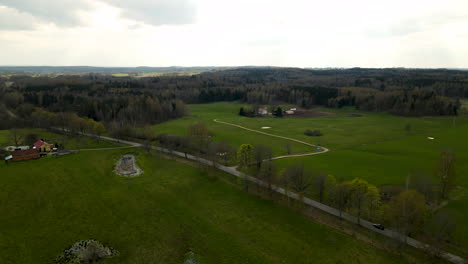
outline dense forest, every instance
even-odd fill
[[[0,113],[3,126],[7,126],[9,120],[17,118],[28,120],[37,107],[53,113],[75,113],[80,117],[92,119],[107,124],[134,126],[140,126],[157,123],[180,117],[188,113],[185,104],[217,102],[215,101],[241,101],[251,104],[269,104],[288,103],[307,108],[319,105],[334,107],[352,106],[369,111],[387,111],[401,115],[456,115],[460,106],[459,98],[468,98],[468,71],[437,69],[430,70],[414,69],[323,69],[319,70],[305,69],[264,67],[266,68],[244,67],[232,69],[214,70],[191,76],[167,76],[138,78],[132,77],[115,77],[106,72],[102,73],[58,74],[51,75],[5,74],[0,77]]]

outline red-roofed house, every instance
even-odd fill
[[[32,145],[36,148],[38,148],[42,146],[45,142],[41,140],[39,140],[37,141]]]
[[[50,152],[53,148],[53,144],[50,144],[42,140],[39,140],[33,144],[35,149],[37,149],[41,152]]]

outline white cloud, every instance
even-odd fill
[[[0,0],[0,5],[6,6],[19,12],[26,13],[45,23],[54,23],[63,26],[74,26],[80,24],[81,22],[78,16],[78,12],[83,11],[90,10],[92,6],[90,1],[84,0]]]
[[[417,67],[467,67],[468,55],[468,13],[468,3],[464,0],[447,0],[442,3],[438,0],[414,1],[399,0],[388,2],[366,0],[346,1],[332,0],[328,1],[300,0],[239,0],[235,1],[213,0],[179,0],[175,2],[167,0],[152,1],[146,0],[131,1],[115,0],[75,0],[61,17],[47,19],[47,15],[57,13],[63,6],[40,11],[39,1],[14,0],[0,0],[0,5],[12,5],[5,14],[21,18],[0,21],[11,21],[7,31],[0,31],[0,63],[5,64],[133,66],[146,65],[152,66],[191,65],[265,65],[311,67],[392,67],[396,66]],[[74,27],[60,25],[61,20],[68,21]],[[46,5],[60,0],[39,0]],[[27,31],[14,29],[32,29]]]

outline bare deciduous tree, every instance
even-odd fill
[[[456,175],[455,168],[455,163],[456,159],[454,153],[450,151],[442,151],[440,155],[439,163],[437,169],[437,175],[440,180],[440,193],[442,199],[447,199],[449,192],[453,189]]]
[[[142,144],[142,149],[148,153],[150,153],[151,149],[151,142],[149,140],[145,140]]]
[[[13,128],[9,130],[11,131],[10,132],[9,139],[15,146],[18,146],[22,144],[23,142],[24,137],[22,133],[19,129]]]
[[[193,124],[189,127],[188,132],[188,134],[194,147],[195,148],[200,152],[206,151],[211,140],[210,134],[207,127],[205,123],[199,122],[194,124]]]
[[[260,175],[260,179],[262,179],[267,185],[267,189],[270,196],[271,196],[272,192],[272,188],[271,187],[275,178],[276,172],[275,164],[272,161],[268,160],[269,161],[264,161],[261,165]]]
[[[248,166],[252,163],[253,157],[253,146],[249,144],[242,144],[239,149],[237,153],[238,162],[241,169],[248,169]],[[249,183],[248,178],[243,179],[245,191],[248,191]]]
[[[256,164],[258,170],[260,170],[261,165],[264,160],[268,160],[272,158],[272,152],[271,148],[263,145],[255,145],[254,150],[254,154],[253,154]]]
[[[436,213],[431,217],[431,221],[428,223],[427,228],[428,234],[434,239],[436,243],[452,243],[454,234],[457,227],[457,217],[455,212],[449,209],[442,209]]]
[[[345,211],[349,204],[350,196],[350,185],[346,183],[340,182],[336,184],[332,198],[332,202],[336,207],[339,211],[340,217],[340,221],[342,218],[342,212]]]
[[[427,173],[421,172],[417,172],[411,177],[410,188],[414,189],[425,196],[426,201],[429,202],[434,201],[434,184],[433,180],[432,175]]]
[[[235,154],[235,149],[233,149],[226,141],[222,141],[218,143],[217,142],[217,146],[216,151],[219,158],[223,163],[224,165],[228,165],[229,161],[232,159],[234,154]]]
[[[286,169],[283,176],[286,183],[287,183],[287,187],[291,188],[294,191],[299,194],[301,203],[302,203],[303,199],[303,197],[307,189],[311,186],[311,182],[312,182],[310,174],[304,170],[304,166],[302,165],[292,165]]]
[[[315,186],[316,186],[319,198],[319,202],[321,202],[322,203],[324,199],[326,182],[327,176],[324,174],[318,174],[315,178]]]

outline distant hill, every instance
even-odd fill
[[[132,74],[157,73],[183,73],[198,72],[196,73],[211,71],[215,70],[226,69],[226,67],[179,67],[175,66],[173,67],[102,67],[80,66],[0,66],[0,74],[75,74],[96,73],[117,74],[115,73]]]
[[[195,66],[193,67],[181,67],[177,66],[165,67],[148,67],[144,66],[138,67],[104,67],[82,66],[0,66],[0,74],[37,74],[41,75],[54,74],[86,74],[88,73],[140,75],[141,76],[162,74],[191,75],[189,74],[227,70],[227,74],[234,72],[245,71],[257,72],[261,71],[292,72],[299,72],[317,75],[334,75],[338,74],[353,75],[357,74],[360,75],[397,73],[412,72],[435,73],[450,71],[468,71],[468,68],[432,69],[400,68],[310,68],[271,67],[242,66],[238,67]]]

